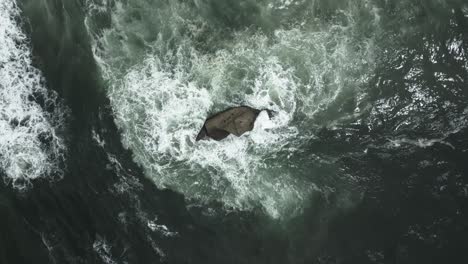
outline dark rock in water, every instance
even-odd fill
[[[267,111],[270,118],[273,116],[273,111],[266,109],[260,110],[247,106],[240,106],[238,107],[233,107],[207,118],[201,130],[197,136],[196,141],[211,138],[218,141],[226,138],[229,134],[233,134],[237,136],[240,136],[246,132],[252,130],[254,126],[254,123],[261,111]]]

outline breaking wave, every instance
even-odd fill
[[[362,30],[378,32],[378,9],[364,1],[346,4],[341,0],[329,13],[329,19],[318,19],[323,3],[314,1],[272,1],[268,3],[244,2],[238,5],[229,1],[222,2],[237,15],[231,18],[228,11],[222,14],[229,24],[221,23],[218,16],[222,3],[210,1],[151,3],[147,1],[88,1],[88,16],[85,23],[92,37],[95,57],[108,84],[108,93],[125,148],[132,150],[136,162],[142,165],[147,175],[161,188],[170,188],[184,194],[188,199],[198,202],[222,201],[229,208],[248,210],[259,207],[275,218],[297,214],[314,191],[326,192],[328,186],[315,184],[315,180],[318,176],[310,166],[292,158],[303,152],[315,128],[338,122],[359,113],[359,107],[354,107],[349,111],[338,111],[346,98],[361,98],[365,96],[365,87],[375,67],[375,42],[373,37],[355,38]],[[242,103],[259,109],[268,108],[279,113],[270,121],[266,115],[257,120],[254,130],[238,138],[231,136],[222,142],[209,141],[195,142],[195,137],[208,114]],[[317,164],[332,162],[325,157],[317,157]],[[294,12],[296,19],[288,20]]]
[[[63,118],[66,112],[58,102],[56,94],[46,89],[45,82],[40,71],[32,65],[31,54],[28,41],[21,29],[19,19],[20,13],[15,0],[5,0],[0,2],[0,174],[6,182],[11,182],[16,188],[23,189],[30,185],[32,179],[47,178],[54,179],[62,177],[61,166],[64,159],[65,148],[64,141],[58,134],[64,122]]]

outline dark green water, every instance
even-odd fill
[[[5,180],[0,184],[1,226],[0,263],[464,263],[468,261],[468,99],[468,3],[461,1],[343,1],[217,0],[171,1],[149,0],[0,0],[0,176]],[[252,133],[218,142],[195,143],[194,138],[206,116],[227,107],[240,104],[272,109],[279,113],[271,120],[261,117]]]

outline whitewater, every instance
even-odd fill
[[[106,1],[88,1],[88,16],[85,23],[92,37],[94,54],[106,82],[116,122],[122,132],[122,141],[125,147],[132,150],[135,161],[143,166],[146,174],[161,188],[169,188],[180,192],[196,203],[206,204],[213,201],[222,201],[229,208],[249,210],[259,206],[274,218],[298,214],[303,208],[303,204],[315,192],[327,192],[331,189],[325,185],[319,186],[315,183],[314,166],[302,165],[290,157],[305,151],[307,142],[313,135],[314,129],[352,119],[367,107],[359,101],[351,111],[340,113],[334,111],[349,97],[365,99],[365,85],[372,76],[376,61],[374,54],[378,47],[374,41],[379,32],[379,9],[366,1],[346,4],[341,3],[328,20],[320,21],[310,16],[316,9],[316,2],[288,1],[274,1],[237,7],[241,17],[252,11],[258,15],[252,26],[244,28],[242,19],[235,21],[232,28],[222,26],[208,5],[199,0],[192,4],[175,2],[151,5],[145,1],[116,1],[111,4]],[[230,136],[222,142],[204,141],[195,143],[195,136],[208,115],[229,107],[243,104],[260,109],[269,108],[278,113],[271,121],[264,117],[259,118],[253,131],[239,138]],[[291,12],[297,12],[297,17],[291,21],[276,19],[289,16]],[[333,162],[324,157],[317,157],[317,164]],[[367,38],[356,38],[363,30],[370,30]],[[107,26],[102,26],[103,16],[110,22]]]
[[[63,162],[66,149],[64,140],[57,132],[63,129],[66,115],[66,110],[61,104],[55,93],[47,90],[45,81],[40,71],[32,65],[32,58],[29,42],[21,27],[20,12],[15,0],[5,0],[0,2],[0,174],[5,182],[10,183],[16,188],[21,189],[31,186],[32,180],[43,177],[49,181],[63,177]]]

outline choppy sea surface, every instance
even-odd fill
[[[256,0],[0,0],[0,263],[344,263],[468,263],[468,121],[468,2],[461,0]],[[195,141],[195,137],[207,116],[236,105],[273,109],[277,113],[272,119],[260,114],[253,130],[239,137],[231,136],[222,141]]]

